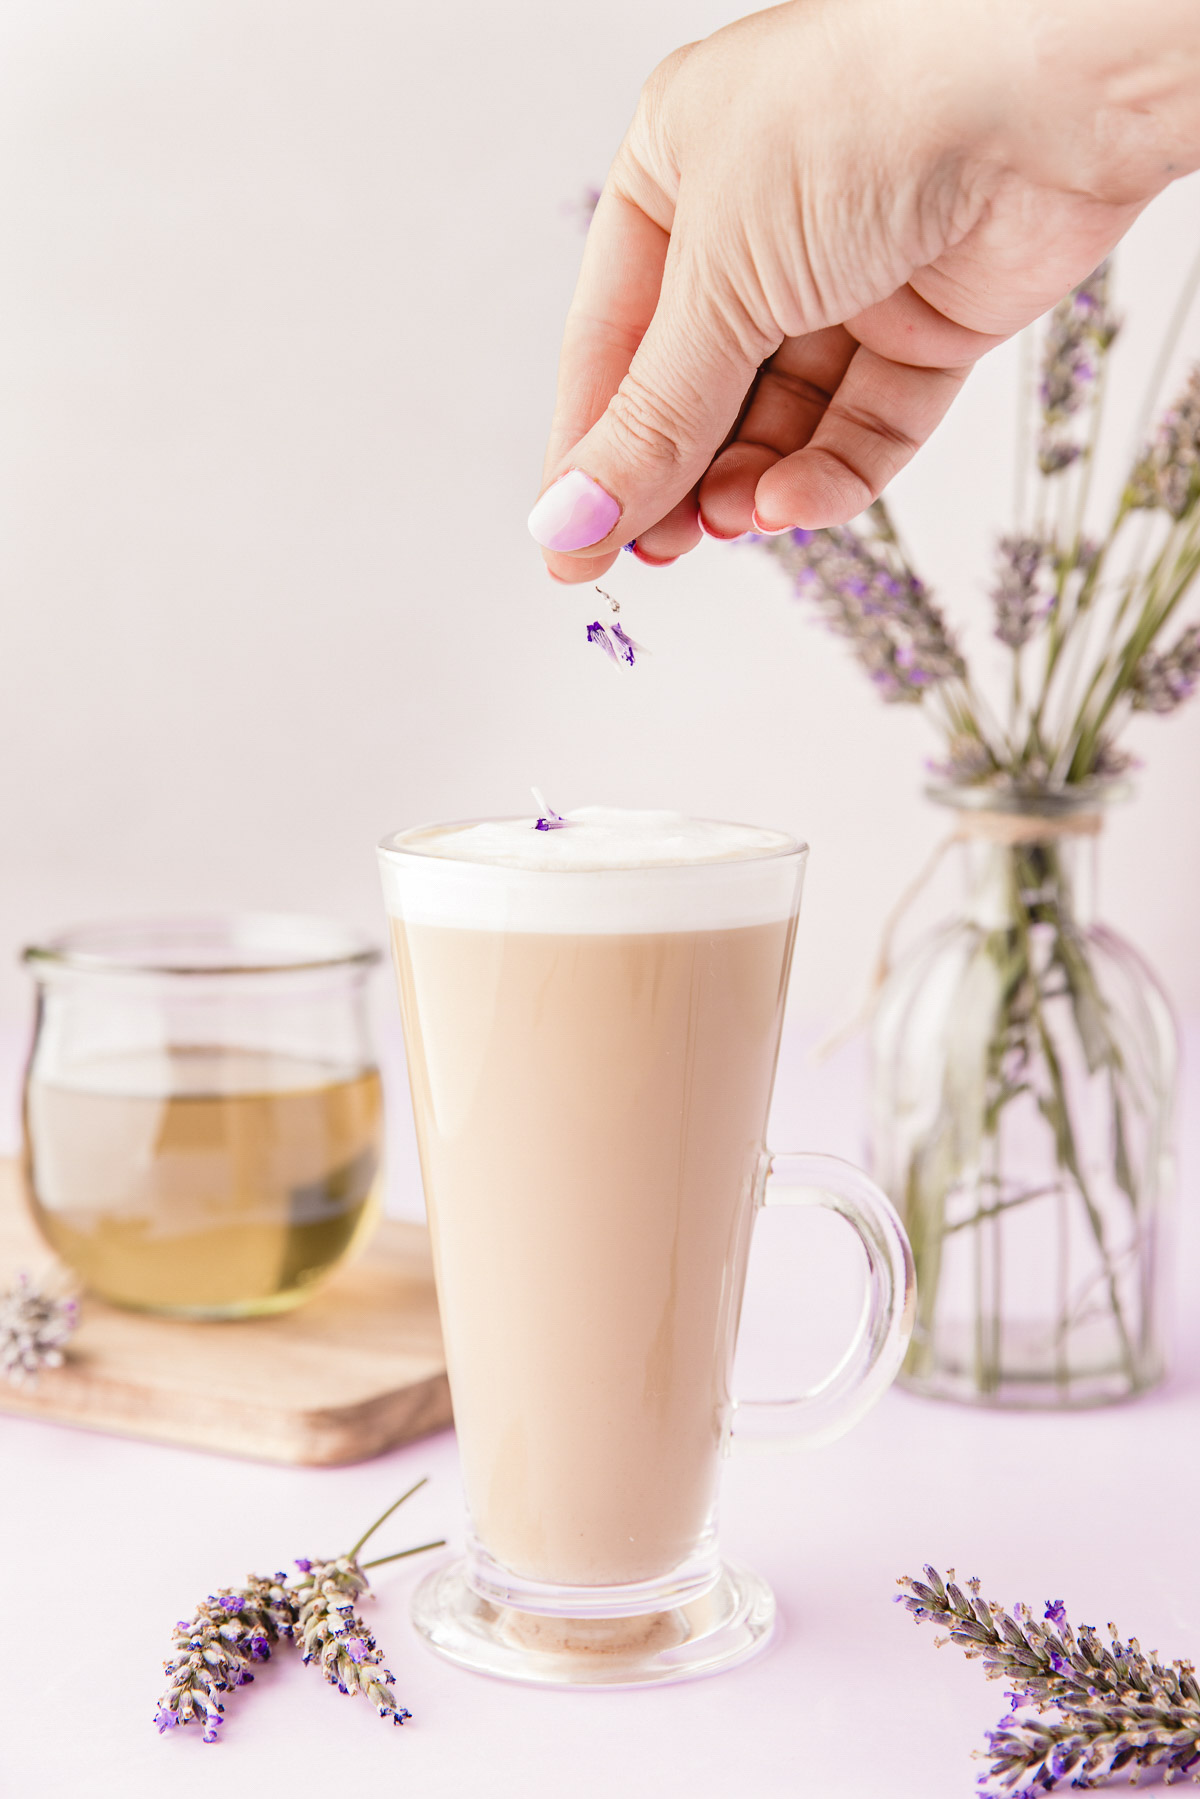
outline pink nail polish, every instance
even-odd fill
[[[571,551],[584,548],[599,542],[609,535],[621,513],[619,503],[582,470],[572,469],[562,476],[541,496],[529,516],[528,527],[531,534],[542,547],[556,551]]]
[[[760,534],[769,536],[786,534],[795,528],[791,524],[775,528],[765,526],[759,518],[756,509],[752,515],[754,529]]]

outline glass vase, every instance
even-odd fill
[[[1177,1050],[1175,1025],[1162,989],[1139,953],[1093,916],[1096,851],[1104,816],[1098,797],[1006,801],[976,789],[946,789],[930,796],[953,809],[966,879],[964,912],[917,945],[891,972],[881,993],[873,1030],[871,1107],[874,1173],[901,1213],[912,1243],[918,1278],[917,1321],[900,1383],[921,1394],[996,1406],[1078,1407],[1122,1400],[1155,1384],[1164,1369],[1162,1304],[1163,1212],[1172,1184],[1171,1133]]]

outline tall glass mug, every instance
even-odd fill
[[[830,1157],[774,1155],[763,1148],[807,848],[782,834],[658,813],[583,809],[552,830],[525,819],[445,825],[397,834],[380,846],[446,1348],[471,1528],[465,1559],[431,1573],[414,1597],[414,1622],[437,1651],[475,1670],[548,1684],[641,1684],[710,1672],[749,1656],[770,1637],[775,1602],[761,1578],[718,1559],[714,1511],[721,1455],[732,1445],[824,1443],[854,1424],[894,1377],[908,1341],[915,1290],[908,1244],[887,1199],[862,1173]],[[752,1227],[760,1205],[827,1205],[850,1222],[867,1253],[867,1293],[856,1336],[828,1379],[814,1391],[775,1402],[735,1402],[730,1377]]]

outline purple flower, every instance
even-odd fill
[[[307,1573],[311,1570],[312,1564],[310,1560],[305,1558],[295,1558],[295,1565],[301,1572]]]
[[[1173,711],[1191,697],[1200,682],[1200,625],[1192,625],[1185,629],[1173,645],[1165,651],[1147,649],[1135,667],[1130,682],[1133,709],[1164,715]]]
[[[1066,1627],[1067,1619],[1064,1602],[1060,1600],[1047,1603],[1043,1617],[1054,1624],[1061,1630]]]
[[[622,547],[625,552],[632,553],[636,551],[636,539],[625,543]]]
[[[632,667],[635,661],[635,652],[646,654],[645,648],[628,636],[619,622],[615,622],[611,628],[612,635],[619,647],[620,657]]]
[[[177,1622],[172,1655],[163,1666],[167,1682],[155,1719],[160,1732],[178,1725],[202,1724],[206,1743],[215,1741],[223,1709],[215,1695],[237,1690],[253,1681],[247,1664],[269,1660],[271,1642],[293,1634],[296,1611],[293,1595],[283,1582],[251,1576],[243,1589],[207,1597],[192,1620]]]
[[[999,568],[996,583],[990,593],[996,616],[995,636],[1010,649],[1021,649],[1048,614],[1050,604],[1039,589],[1039,576],[1048,550],[1039,538],[1004,534],[1000,537],[997,548]]]
[[[617,661],[617,651],[606,629],[601,622],[596,620],[587,627],[587,638],[589,642],[598,644],[613,661]]]
[[[887,703],[919,703],[932,686],[965,675],[965,665],[945,620],[924,585],[903,560],[883,515],[870,511],[868,529],[846,526],[815,532],[797,529],[780,537],[757,539],[762,548],[784,564],[798,592],[817,600],[831,629],[850,640],[854,653]]]
[[[1191,512],[1200,496],[1200,364],[1192,369],[1183,392],[1161,421],[1155,439],[1142,453],[1131,474],[1125,497],[1126,503],[1134,508],[1161,508],[1177,521]]]
[[[1109,263],[1105,261],[1052,311],[1044,342],[1038,393],[1042,414],[1038,445],[1038,463],[1042,473],[1050,476],[1073,464],[1085,453],[1083,444],[1075,437],[1071,422],[1091,398],[1102,361],[1121,327],[1108,302]]]
[[[532,787],[531,791],[539,809],[539,814],[533,828],[538,831],[546,832],[567,827],[569,822],[548,805],[540,789]]]
[[[352,1637],[346,1641],[345,1646],[348,1653],[355,1664],[361,1664],[367,1651],[367,1645],[361,1637]]]

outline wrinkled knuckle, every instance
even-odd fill
[[[614,397],[609,407],[609,423],[619,447],[642,464],[648,464],[666,475],[680,467],[686,457],[678,421],[664,404],[643,388],[625,383]]]
[[[904,452],[907,457],[913,455],[920,446],[919,441],[897,425],[893,424],[875,412],[853,405],[841,404],[839,410],[846,421],[859,430]]]

